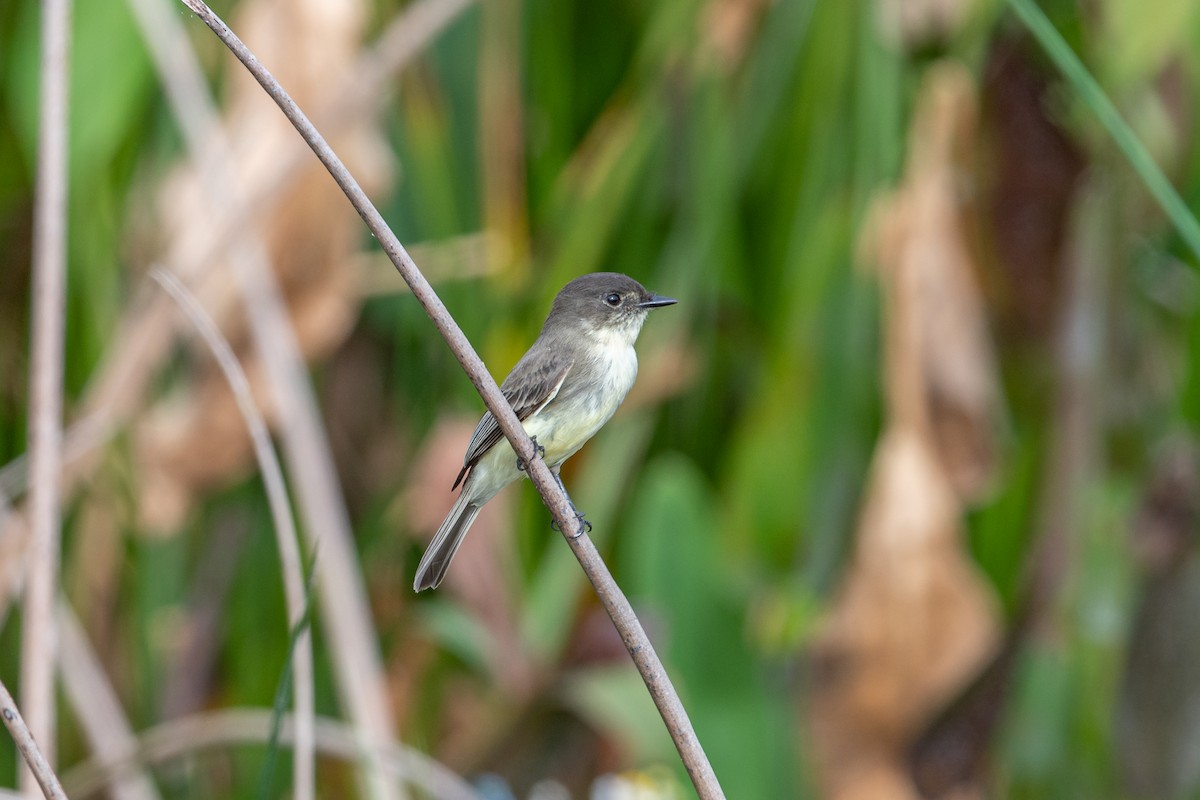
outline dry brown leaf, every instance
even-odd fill
[[[877,449],[859,529],[855,557],[820,641],[813,704],[813,720],[824,781],[832,796],[861,797],[908,796],[875,794],[860,785],[865,764],[892,773],[894,779],[908,785],[905,753],[922,726],[984,662],[997,642],[997,610],[994,598],[963,552],[959,519],[962,508],[932,450],[913,430],[895,429],[887,433]]]
[[[930,69],[914,117],[906,176],[900,189],[877,203],[864,234],[863,253],[877,265],[883,285],[887,424],[875,454],[857,532],[855,556],[818,642],[812,720],[826,796],[844,798],[905,798],[918,796],[907,769],[907,751],[926,722],[979,668],[998,644],[998,607],[986,582],[977,573],[963,547],[961,523],[964,501],[983,490],[994,468],[995,431],[999,417],[999,391],[959,197],[962,156],[972,140],[975,102],[969,76],[955,64]]]
[[[951,479],[964,499],[975,499],[987,489],[995,468],[996,432],[1002,416],[995,361],[977,281],[978,270],[969,245],[967,218],[960,188],[968,175],[964,161],[974,139],[975,98],[969,75],[960,67],[943,64],[930,70],[908,139],[911,143],[904,183],[899,190],[876,201],[864,230],[861,256],[876,265],[888,296],[885,350],[888,407],[893,423],[918,428],[937,449]]]

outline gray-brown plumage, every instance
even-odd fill
[[[676,303],[674,299],[653,295],[632,278],[618,273],[592,273],[572,280],[557,295],[539,336],[500,386],[528,434],[536,439],[547,465],[555,472],[610,418],[633,385],[637,372],[637,358],[633,347],[649,309]],[[414,590],[437,587],[480,508],[499,491],[522,476],[517,457],[489,411],[481,419],[467,447],[463,466],[452,488],[462,485],[462,492],[432,540],[417,569]]]

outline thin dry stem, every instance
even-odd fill
[[[254,402],[249,383],[232,350],[215,323],[196,299],[176,278],[160,268],[156,268],[150,274],[179,305],[211,351],[235,396],[242,416],[253,441],[256,458],[262,475],[273,520],[283,576],[290,629],[305,625],[296,639],[294,669],[294,702],[298,721],[296,763],[303,762],[294,772],[294,793],[297,798],[312,798],[314,793],[313,723],[314,699],[311,635],[305,622],[306,594],[303,565],[297,536],[281,468],[275,454],[266,424]]]
[[[634,612],[586,535],[572,535],[578,525],[572,504],[538,453],[494,380],[441,301],[352,175],[297,105],[235,34],[200,0],[182,0],[226,44],[274,100],[329,171],[382,246],[471,379],[530,475],[618,630],[668,728],[701,800],[725,797],[696,736],[693,727],[659,659]]]
[[[42,11],[41,99],[35,220],[33,239],[33,288],[29,446],[31,479],[30,510],[31,543],[22,630],[21,689],[32,732],[42,743],[47,763],[55,760],[55,719],[54,686],[56,646],[54,611],[60,561],[60,490],[66,265],[67,125],[69,73],[70,0],[43,0]],[[36,796],[37,789],[23,771],[21,783],[27,796]]]
[[[21,755],[41,790],[43,796],[51,800],[66,800],[66,796],[58,779],[49,763],[37,744],[34,737],[18,709],[16,704],[4,683],[0,680],[0,716],[13,738]]]
[[[102,763],[94,760],[80,763],[67,772],[64,780],[75,800],[80,800],[103,789],[125,772],[140,767],[149,767],[209,748],[264,744],[270,735],[271,711],[264,709],[225,709],[186,717],[159,725],[142,732],[135,747],[126,750],[120,758]],[[373,759],[389,772],[431,797],[440,800],[482,800],[481,796],[461,778],[443,765],[416,750],[394,742],[378,746],[373,754],[364,750],[359,734],[353,727],[337,720],[317,717],[315,727],[316,749],[322,756],[360,763]],[[279,739],[285,744],[293,741],[294,717],[285,714]]]

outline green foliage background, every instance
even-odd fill
[[[574,464],[567,482],[624,588],[649,623],[730,798],[815,796],[804,722],[806,649],[845,564],[881,414],[879,290],[855,259],[855,240],[872,196],[899,179],[915,91],[935,58],[959,58],[982,81],[990,47],[1021,30],[1001,3],[974,3],[956,32],[910,49],[884,41],[874,3],[782,0],[759,7],[742,52],[724,62],[705,37],[713,3],[530,0],[521,6],[518,44],[530,256],[490,279],[439,284],[444,300],[499,377],[533,338],[554,291],[576,274],[609,269],[628,272],[681,304],[650,319],[641,352],[682,337],[697,368],[684,392],[619,415]],[[1099,344],[1117,408],[1104,405],[1095,443],[1099,464],[1075,498],[1044,498],[1053,378],[1050,338],[1022,332],[993,308],[1011,424],[996,492],[968,521],[970,550],[1000,596],[1014,607],[1041,504],[1080,501],[1086,508],[1067,582],[1053,612],[1060,636],[1023,652],[991,756],[993,788],[1002,796],[1040,798],[1121,796],[1114,733],[1116,704],[1140,577],[1126,535],[1158,446],[1200,424],[1194,263],[1087,111],[1031,47],[1052,119],[1107,185],[1113,212],[1105,222],[1115,262],[1102,299],[1112,338]],[[126,238],[145,206],[132,199],[180,156],[179,136],[124,3],[77,2],[73,53],[67,373],[68,411],[95,370],[137,285]],[[265,501],[256,478],[211,498],[179,536],[160,541],[130,535],[121,568],[121,607],[108,644],[136,727],[159,721],[164,654],[155,637],[187,604],[204,543],[218,523],[247,527],[224,614],[213,705],[270,704],[288,642]],[[489,136],[478,98],[484,18],[477,7],[454,24],[397,86],[383,119],[404,174],[391,197],[376,198],[404,243],[435,242],[482,229],[480,154]],[[1161,161],[1192,208],[1200,197],[1200,154],[1194,131],[1200,14],[1196,3],[1170,0],[1146,15],[1130,0],[1078,5],[1054,0],[1046,11]],[[407,590],[420,548],[386,511],[414,476],[401,471],[351,509],[387,660],[404,662],[403,648],[432,643],[420,694],[401,722],[402,738],[435,752],[456,685],[488,693],[488,632],[444,593],[412,599]],[[629,747],[630,765],[667,764],[682,777],[636,678],[622,668],[572,669],[559,663],[587,597],[581,576],[528,487],[517,490],[522,646],[547,665],[549,687],[537,703],[565,709]],[[36,124],[38,5],[32,0],[0,3],[0,375],[0,457],[10,461],[25,448],[30,236]],[[406,464],[444,412],[478,413],[480,402],[417,305],[406,295],[370,300],[352,336],[371,345],[390,419],[410,433]],[[161,776],[169,797],[252,796],[261,752],[250,749],[216,779],[202,758]],[[0,674],[16,680],[20,619],[11,614],[0,631]],[[319,709],[338,712],[325,659],[318,651]],[[0,783],[11,786],[15,756],[7,740],[0,743]],[[77,734],[65,720],[64,762],[83,755]],[[1154,90],[1169,78],[1179,112],[1174,118]],[[323,776],[328,797],[353,790],[348,778]],[[86,535],[67,508],[66,548]],[[399,9],[386,0],[373,9],[379,25]],[[207,32],[192,24],[199,48],[208,53]],[[329,365],[314,365],[317,386],[327,380]],[[518,787],[537,775],[508,775]]]

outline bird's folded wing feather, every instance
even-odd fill
[[[501,390],[519,419],[524,421],[542,409],[557,396],[573,363],[572,359],[553,355],[540,359],[536,365],[525,368],[519,363],[501,386]],[[477,425],[469,444],[464,459],[464,466],[452,488],[456,488],[468,472],[482,456],[502,438],[503,434],[494,416],[488,410]],[[513,381],[516,374],[521,374],[520,380]]]

